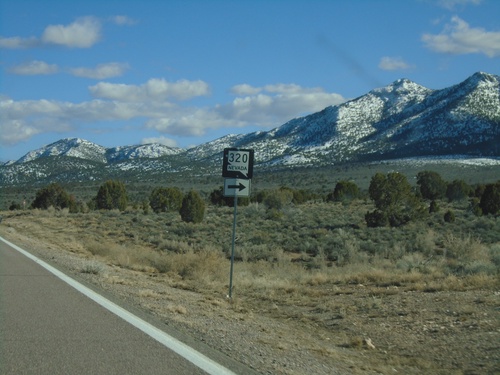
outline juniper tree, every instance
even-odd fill
[[[183,195],[182,191],[176,187],[171,187],[167,188],[163,187],[158,187],[153,190],[150,196],[149,201],[151,208],[157,213],[161,212],[174,211],[178,211],[182,205]]]
[[[378,173],[373,176],[369,188],[369,196],[374,202],[376,210],[365,215],[365,219],[368,226],[383,226],[389,223],[392,227],[400,226],[419,216],[423,211],[406,177],[402,174],[395,172],[386,174]]]
[[[53,183],[37,191],[36,196],[31,206],[34,208],[46,209],[51,206],[55,208],[69,208],[72,212],[76,210],[76,203],[75,198],[71,196],[57,183]]]
[[[197,191],[191,190],[183,198],[181,207],[179,211],[182,220],[185,222],[199,223],[203,221],[205,210],[205,203]]]
[[[343,201],[350,200],[360,197],[360,192],[358,187],[355,182],[342,180],[337,183],[335,187],[333,192],[327,196],[327,201]]]
[[[424,199],[434,200],[443,198],[446,194],[447,184],[441,177],[437,172],[429,171],[422,171],[417,174],[417,185],[419,185],[420,193]]]
[[[490,184],[486,185],[480,201],[479,205],[482,210],[482,213],[486,215],[489,214],[495,215],[500,213],[500,180],[494,184]]]
[[[95,200],[97,209],[107,209],[105,210],[117,209],[123,212],[126,208],[128,203],[128,198],[125,185],[121,181],[107,180],[104,184],[100,186]]]

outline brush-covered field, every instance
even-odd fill
[[[228,299],[233,208],[207,204],[203,222],[196,224],[183,222],[177,212],[155,213],[135,205],[124,211],[92,211],[72,214],[65,209],[2,211],[1,236],[35,253],[80,278],[153,315],[157,318],[264,374],[492,374],[500,372],[500,218],[493,216],[476,216],[468,200],[454,202],[440,201],[437,211],[401,227],[367,228],[364,215],[373,209],[373,203],[366,198],[342,202],[328,202],[316,199],[271,210],[260,202],[238,207],[232,299]],[[443,218],[446,211],[454,212],[454,221],[448,222]],[[327,190],[329,182],[325,179],[320,188]]]

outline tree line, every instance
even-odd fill
[[[259,191],[250,198],[240,198],[237,203],[243,207],[251,202],[263,203],[274,216],[278,215],[282,209],[291,204],[299,205],[309,201],[348,202],[357,199],[369,199],[373,202],[375,209],[366,213],[365,218],[367,226],[372,227],[386,226],[397,227],[422,218],[428,213],[438,212],[440,201],[446,200],[450,202],[469,199],[471,211],[477,215],[500,215],[500,182],[470,186],[462,180],[445,181],[436,171],[421,171],[416,176],[417,187],[413,187],[404,174],[398,172],[376,173],[372,178],[367,192],[361,191],[355,182],[344,180],[337,182],[333,190],[325,198],[310,191],[293,189],[288,187]],[[74,196],[69,194],[57,183],[53,183],[37,191],[36,196],[31,205],[32,208],[45,209],[52,207],[59,209],[68,209],[70,213],[83,212],[87,210],[117,210],[124,211],[130,203],[125,184],[119,181],[109,180],[100,186],[96,195],[86,204],[77,201]],[[184,194],[178,187],[156,187],[140,204],[145,213],[152,209],[155,213],[168,212],[179,212],[182,221],[197,223],[203,221],[206,204],[234,206],[234,198],[223,197],[223,187],[213,190],[205,200],[195,189]],[[454,221],[453,211],[447,211],[444,216],[444,221]],[[12,203],[10,210],[21,209],[20,205]]]
[[[36,192],[36,196],[30,208],[39,209],[47,209],[51,207],[58,209],[68,209],[70,213],[74,213],[83,212],[87,210],[117,210],[122,211],[126,210],[129,204],[129,197],[124,183],[120,181],[109,180],[100,186],[96,195],[87,203],[77,202],[74,196],[69,194],[57,183],[52,183]],[[175,187],[171,188],[158,187],[151,192],[149,199],[142,202],[142,209],[147,213],[151,209],[157,213],[169,211],[178,211],[183,221],[197,223],[203,220],[205,209],[205,202],[197,191],[191,190],[187,194],[183,194],[181,190]],[[10,208],[12,210],[21,208],[13,203]]]

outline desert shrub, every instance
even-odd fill
[[[222,271],[222,267],[225,267],[224,258],[222,253],[208,247],[207,249],[196,251],[191,250],[182,254],[169,253],[169,254],[158,253],[149,254],[148,260],[150,265],[156,269],[161,273],[174,273],[187,280],[194,280],[205,281],[216,278],[225,277],[225,275]]]
[[[269,193],[269,191],[267,190],[261,190],[252,195],[252,202],[255,203],[263,203],[263,202],[265,198]]]
[[[500,271],[500,244],[494,244],[490,249],[490,258],[492,263],[496,266],[498,271]]]
[[[80,271],[81,273],[90,274],[96,275],[102,273],[102,272],[104,268],[100,263],[93,261],[91,262],[86,262],[82,267]]]
[[[446,191],[446,195],[447,199],[451,202],[453,201],[457,201],[465,199],[470,195],[471,191],[471,187],[462,180],[455,180],[448,184]]]
[[[343,229],[338,229],[333,232],[332,238],[325,246],[324,251],[326,259],[331,261],[335,261],[337,265],[342,266],[352,262],[352,261],[357,259],[357,255],[360,247],[357,238],[353,235],[347,231]]]
[[[439,211],[439,206],[436,201],[437,200],[432,200],[429,206],[429,213],[434,213]]]
[[[444,214],[444,221],[448,223],[452,223],[455,222],[455,215],[453,211],[449,210]]]
[[[184,196],[182,202],[181,207],[179,211],[181,218],[184,222],[193,223],[201,223],[203,220],[205,212],[205,203],[198,192],[192,190]]]
[[[488,184],[485,188],[480,201],[479,206],[481,207],[482,213],[486,215],[490,214],[495,215],[500,212],[500,181],[494,184]]]
[[[18,203],[14,202],[13,201],[9,207],[9,209],[10,211],[19,210],[21,209],[21,205]]]
[[[432,229],[428,229],[425,231],[416,232],[413,237],[409,238],[409,244],[411,248],[411,252],[417,252],[422,254],[426,256],[432,255],[434,252],[436,244],[436,234]]]
[[[417,174],[417,184],[419,188],[420,193],[424,199],[434,200],[439,199],[444,197],[446,193],[447,185],[446,183],[437,172],[429,171],[422,171]]]
[[[178,211],[182,204],[183,194],[179,188],[173,187],[166,188],[164,187],[156,187],[151,193],[149,199],[149,204],[155,213],[171,211]]]
[[[101,185],[95,198],[95,208],[100,209],[110,210],[117,209],[123,211],[127,208],[128,198],[125,185],[119,181],[108,180],[102,185]]]
[[[148,200],[143,200],[141,203],[141,209],[142,209],[144,214],[146,215],[150,213],[150,209],[151,207]]]
[[[456,274],[471,275],[477,275],[481,274],[488,275],[496,275],[498,272],[498,268],[492,262],[485,260],[473,260],[473,261],[463,264],[458,267],[454,270]]]
[[[486,185],[484,184],[477,184],[474,189],[474,197],[479,198],[479,200],[482,196],[486,187]]]
[[[337,183],[333,192],[327,196],[327,201],[349,201],[356,198],[360,197],[360,191],[358,187],[355,182],[350,181],[346,181],[344,180]]]
[[[401,257],[396,263],[396,268],[408,272],[416,271],[423,272],[426,261],[423,255],[419,253],[410,253],[412,254],[407,254]]]
[[[283,251],[281,248],[267,244],[247,244],[235,246],[235,260],[238,260],[246,262],[255,262],[261,260],[269,261],[272,262],[277,260],[282,257]],[[230,256],[229,248],[228,247],[226,256],[229,258]]]
[[[275,208],[269,208],[266,213],[265,218],[269,220],[279,221],[283,219],[284,218],[284,214],[282,210]]]
[[[212,191],[209,196],[210,201],[213,205],[220,206],[225,206],[234,207],[235,197],[225,197],[223,193],[223,187],[219,187],[219,188]],[[250,199],[247,197],[239,197],[237,201],[238,203],[238,207],[242,207],[250,205]]]
[[[292,191],[293,196],[292,201],[295,204],[302,204],[307,202],[318,198],[318,195],[314,193],[307,190],[302,189],[298,190],[294,189]]]
[[[408,244],[404,241],[392,241],[391,243],[384,247],[383,252],[379,254],[384,258],[392,261],[396,261],[400,259],[405,256],[408,252]]]
[[[365,220],[368,227],[380,227],[388,225],[389,223],[388,217],[386,213],[382,211],[378,210],[375,210],[371,212],[367,212],[365,215]]]
[[[180,222],[176,225],[173,225],[169,227],[169,234],[171,234],[179,237],[186,238],[192,237],[195,233],[196,232],[196,228],[191,225],[189,225],[189,222]]]
[[[282,188],[269,192],[264,198],[263,202],[268,209],[273,210],[280,210],[291,203],[293,199],[293,193],[290,189],[286,188]]]
[[[469,211],[473,214],[477,216],[481,216],[482,214],[482,210],[480,204],[480,199],[476,197],[474,197],[470,199],[469,206]]]
[[[360,241],[360,250],[365,253],[370,255],[374,255],[378,252],[379,246],[376,242],[370,239],[367,239]]]
[[[93,255],[105,257],[110,255],[112,252],[110,244],[100,241],[98,241],[90,240],[86,242],[85,246],[88,251]]]
[[[215,189],[210,193],[209,197],[211,204],[218,206],[223,206],[227,205],[227,203],[223,194],[223,188],[222,186],[217,189]]]
[[[399,227],[406,224],[412,220],[412,215],[409,213],[400,211],[398,212],[394,212],[390,213],[388,217],[390,226],[393,227]]]
[[[189,244],[183,241],[173,240],[158,240],[157,245],[161,250],[170,252],[181,253],[185,253],[189,252],[192,248]]]
[[[458,236],[452,233],[447,233],[444,237],[443,245],[444,245],[446,251],[445,254],[447,258],[454,259],[458,260],[462,262],[477,258],[483,251],[483,247],[479,239],[469,234],[462,234]]]

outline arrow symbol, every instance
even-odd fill
[[[237,184],[239,185],[228,185],[228,189],[238,189],[240,191],[246,188],[246,186],[241,183]]]

